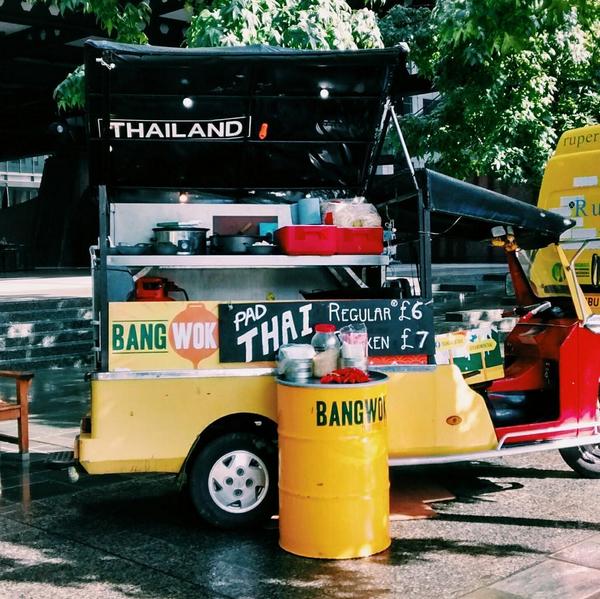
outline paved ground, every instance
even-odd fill
[[[580,599],[600,596],[600,512],[597,505],[600,481],[577,480],[555,452],[496,462],[394,473],[394,486],[415,484],[421,476],[436,481],[456,494],[457,500],[436,505],[436,519],[392,522],[392,547],[379,555],[360,560],[324,561],[295,557],[279,549],[276,525],[252,533],[215,531],[198,523],[185,497],[178,492],[172,475],[82,476],[78,483],[71,482],[66,472],[48,469],[44,454],[69,447],[87,403],[87,387],[78,371],[39,371],[34,382],[31,421],[33,458],[29,466],[19,463],[10,445],[0,443],[0,597],[13,599],[110,598],[331,598],[358,599],[467,597],[471,599]],[[3,381],[0,394],[10,395],[13,388]],[[7,431],[13,424],[3,422],[0,431]]]

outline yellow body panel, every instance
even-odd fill
[[[198,436],[210,425],[221,418],[239,413],[257,414],[276,421],[276,383],[272,376],[245,376],[241,377],[96,380],[92,382],[91,413],[91,434],[81,434],[78,446],[80,462],[89,473],[142,472],[178,472]],[[493,448],[496,442],[493,426],[482,398],[466,384],[458,368],[452,365],[441,365],[436,367],[390,374],[387,413],[389,428],[389,449],[391,457],[431,455],[468,452]],[[462,421],[458,424],[447,424],[447,418],[457,415]]]
[[[581,244],[580,240],[600,237],[600,124],[567,131],[561,136],[554,154],[546,166],[537,206],[576,220],[576,225],[560,238],[570,260]],[[600,281],[591,264],[594,254],[600,256],[600,243],[596,242],[589,245],[576,260],[575,269],[579,283],[585,287],[587,300],[594,313],[600,313]],[[563,282],[560,268],[554,268],[556,260],[552,262],[544,265],[546,284],[555,284]],[[542,265],[548,251],[542,249],[535,260]]]
[[[196,378],[172,378],[93,381],[91,392],[91,435],[81,435],[79,442],[79,459],[84,468],[91,473],[150,471],[178,472],[199,434],[212,423],[223,417],[239,413],[250,413],[276,420],[276,388],[271,376],[254,376],[250,377]]]
[[[387,383],[383,381],[376,384],[357,385],[341,388],[334,386],[291,386],[278,383],[278,433],[280,473],[279,482],[280,547],[295,554],[309,557],[342,559],[367,556],[381,551],[389,546],[389,488],[386,413]]]
[[[390,457],[422,456],[452,454],[488,450],[497,446],[497,440],[491,420],[483,398],[467,385],[458,367],[451,365],[441,365],[428,372],[413,371],[390,373],[388,403],[389,449]]]

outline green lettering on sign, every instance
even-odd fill
[[[362,401],[356,401],[358,402],[354,402],[354,420],[355,424],[362,424],[364,420],[364,412],[363,405]]]
[[[113,324],[112,329],[112,351],[119,351],[124,349],[124,329],[123,325],[119,324]]]
[[[325,401],[316,401],[316,426],[326,426],[327,422],[326,410],[327,408]]]
[[[344,401],[342,404],[342,426],[351,425],[353,424],[353,406],[352,402]]]
[[[367,423],[371,423],[375,422],[377,409],[377,400],[372,398],[365,400],[365,406],[367,414]]]
[[[328,405],[326,401],[315,401],[316,426],[349,426],[365,424],[372,424],[377,421],[381,422],[386,419],[386,408],[384,396],[374,397],[374,398],[344,401],[338,402],[335,401]]]
[[[339,410],[336,402],[333,402],[331,408],[331,412],[329,422],[329,426],[340,426],[340,421]]]
[[[126,350],[129,351],[133,349],[135,350],[139,350],[139,345],[137,331],[135,326],[130,326],[129,331],[127,337]]]
[[[157,323],[154,327],[154,350],[165,350],[167,347],[167,329],[165,324],[161,323]]]
[[[142,350],[152,350],[153,344],[153,328],[152,324],[146,323],[142,323],[140,326],[140,344]]]

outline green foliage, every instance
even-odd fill
[[[188,45],[192,47],[211,46],[227,46],[257,44],[267,44],[302,49],[345,49],[381,47],[382,43],[375,15],[371,10],[365,9],[353,11],[344,0],[215,0],[210,3],[198,2],[195,6],[195,13],[186,34]]]
[[[151,13],[150,5],[146,0],[136,3],[113,0],[33,0],[41,3],[54,5],[59,8],[61,15],[65,15],[69,12],[81,12],[95,15],[97,22],[108,34],[120,42],[129,43],[145,44],[148,40],[144,30],[149,22]],[[84,108],[84,66],[79,66],[62,82],[55,89],[54,96],[58,106],[62,110]]]
[[[600,33],[600,2],[595,0],[439,0],[429,19],[411,9],[394,9],[383,19],[381,27],[386,44],[394,43],[399,37],[415,40],[413,59],[423,73],[432,77],[440,98],[426,115],[404,118],[408,144],[413,154],[426,158],[431,166],[462,178],[489,175],[506,182],[538,185],[544,166],[560,135],[566,129],[596,122],[600,116],[600,54],[595,41]]]
[[[389,11],[385,17],[379,21],[379,25],[384,46],[389,47],[405,42],[409,45],[411,61],[415,64],[422,76],[427,77],[434,77],[430,69],[435,62],[437,54],[434,42],[435,38],[431,11],[426,8],[413,8],[397,5]]]
[[[216,0],[210,3],[199,0],[187,0],[184,5],[194,15],[187,33],[188,46],[211,46],[257,44],[267,44],[299,48],[317,49],[336,48],[341,49],[382,47],[382,42],[375,14],[366,8],[353,11],[344,0]],[[148,41],[144,31],[150,19],[151,10],[148,1],[134,3],[117,0],[35,0],[59,6],[61,14],[78,11],[95,15],[98,23],[109,35],[120,42],[144,44]],[[84,69],[81,65],[56,87],[54,95],[60,110],[81,109],[84,104]]]
[[[83,108],[85,101],[85,89],[84,80],[85,72],[84,65],[80,65],[72,72],[55,88],[53,96],[60,110],[76,109]]]

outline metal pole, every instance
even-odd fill
[[[421,297],[427,300],[432,298],[431,251],[431,236],[430,213],[423,190],[419,188],[418,194],[419,230],[419,257],[420,283]]]
[[[411,160],[399,122],[399,121],[394,108],[391,104],[390,109],[391,115],[398,135],[401,143],[403,153],[405,157],[409,171],[410,171],[413,183],[416,189],[418,189],[418,184],[416,179],[414,167]]]
[[[100,362],[101,371],[108,372],[108,334],[109,330],[108,317],[108,276],[107,261],[109,237],[109,200],[107,190],[107,184],[109,180],[110,168],[110,73],[116,67],[108,53],[104,53],[102,57],[95,60],[104,67],[102,71],[102,124],[100,132],[99,202],[99,258],[97,298],[99,302]]]
[[[99,263],[96,282],[98,286],[94,291],[99,307],[99,328],[100,368],[102,372],[108,372],[108,275],[107,264],[108,242],[108,220],[109,216],[108,209],[108,201],[106,185],[99,185]]]
[[[366,169],[370,167],[370,173],[362,173],[368,175],[362,192],[363,195],[367,196],[374,178],[375,178],[377,167],[377,162],[381,153],[390,121],[390,108],[391,104],[389,98],[384,106],[378,132],[378,136],[375,141],[375,145],[372,150],[368,161],[364,168]]]

